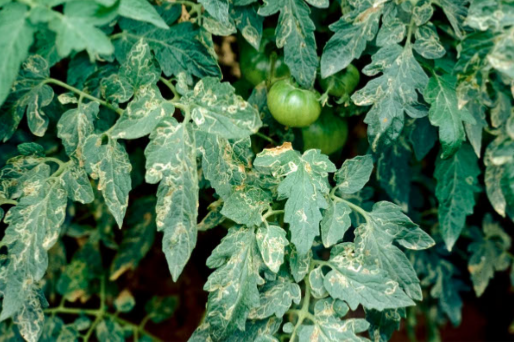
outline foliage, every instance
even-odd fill
[[[420,312],[426,316],[435,339],[436,323],[461,324],[463,301],[459,293],[471,287],[481,297],[495,273],[514,269],[510,235],[505,228],[514,222],[514,6],[511,0],[218,0],[178,1],[116,0],[0,0],[0,219],[4,231],[0,246],[0,332],[7,341],[88,341],[161,340],[146,327],[167,321],[181,304],[176,296],[139,297],[129,280],[138,277],[145,259],[156,249],[164,253],[172,280],[180,282],[205,230],[219,231],[224,236],[205,262],[211,271],[203,288],[209,294],[204,316],[189,341],[334,341],[389,340],[404,318],[414,322]],[[304,150],[301,129],[316,120],[324,105],[345,127],[326,139],[339,149],[327,156],[316,149]],[[228,36],[238,35],[239,44],[264,54],[266,79],[255,87],[238,78],[237,63]],[[274,77],[277,60],[286,64],[292,75]],[[343,74],[346,88],[338,92],[332,87]],[[275,32],[270,45],[262,27]],[[277,79],[273,92],[268,110],[268,92]],[[464,257],[469,269],[459,269]]]

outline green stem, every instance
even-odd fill
[[[168,80],[162,77],[160,77],[160,81],[168,87],[173,94],[174,96],[175,97],[171,100],[174,101],[179,100],[180,96],[176,90],[175,86]]]
[[[262,216],[263,220],[266,220],[268,217],[279,214],[282,214],[286,211],[282,210],[269,210]]]
[[[414,18],[414,16],[412,16],[411,21],[410,21],[408,29],[406,38],[406,42],[405,47],[410,47],[411,43],[411,38],[413,33],[413,29],[415,25]]]
[[[312,262],[314,265],[325,266],[332,268],[331,264],[329,262],[322,260],[312,260]]]
[[[116,316],[114,316],[111,314],[107,314],[107,316],[108,316],[119,323],[126,326],[131,326],[134,330],[141,334],[146,335],[152,339],[153,340],[158,342],[162,342],[162,340],[154,335],[145,330],[139,326],[134,324],[131,322]]]
[[[96,316],[102,311],[99,309],[85,309],[75,308],[61,307],[57,307],[55,308],[45,309],[44,312],[50,314],[58,313],[62,314],[79,315],[85,315]]]
[[[124,31],[117,33],[110,36],[109,37],[110,40],[115,40],[126,37],[126,32]]]
[[[180,109],[181,110],[185,113],[183,122],[185,123],[190,121],[191,117],[190,107],[179,102],[171,101],[170,101],[175,107]]]
[[[141,334],[146,335],[155,341],[162,342],[159,338],[150,333],[144,329],[144,326],[150,317],[150,315],[146,316],[139,325],[133,323],[117,316],[118,315],[106,312],[106,306],[105,277],[102,277],[101,281],[100,296],[100,307],[97,309],[91,309],[69,308],[64,307],[64,299],[58,307],[44,310],[44,312],[53,316],[58,313],[63,314],[95,316],[95,320],[85,335],[83,336],[84,342],[86,342],[91,338],[92,334],[96,327],[101,321],[104,318],[109,318],[117,322],[122,325],[131,327],[134,332],[135,337]]]
[[[315,318],[309,311],[310,302],[311,298],[311,292],[309,280],[308,275],[304,278],[305,290],[304,301],[300,310],[288,310],[287,313],[291,313],[297,315],[297,321],[294,327],[290,340],[292,342],[294,342],[297,334],[298,329],[306,318],[314,322]],[[314,265],[311,261],[308,274],[312,269]]]
[[[84,342],[88,342],[90,337],[98,324],[99,324],[101,320],[104,316],[106,312],[105,311],[105,276],[101,276],[100,287],[100,308],[96,310],[96,316],[95,320],[89,329],[84,337]]]
[[[107,102],[89,94],[82,91],[61,81],[60,81],[56,79],[50,78],[46,80],[43,82],[57,85],[68,90],[80,95],[81,96],[90,100],[95,101],[121,115],[124,111],[122,109],[113,107],[112,105]]]
[[[53,158],[49,157],[44,160],[56,163],[59,165],[58,169],[52,174],[50,178],[56,178],[60,176],[69,166],[72,163],[71,160],[67,162],[63,162],[60,160],[56,158]]]
[[[278,143],[273,139],[259,132],[257,132],[253,135],[255,135],[275,145],[278,145]]]
[[[19,203],[15,200],[13,200],[4,198],[0,198],[0,205],[7,204],[16,205]]]
[[[59,169],[60,168],[64,167],[66,163],[61,160],[57,158],[51,157],[46,157],[45,160],[45,162],[52,162],[58,164]]]
[[[273,51],[270,56],[269,65],[269,73],[267,81],[267,88],[269,89],[273,83],[275,70],[276,61],[278,58],[277,52]]]
[[[336,188],[334,188],[330,194],[331,198],[335,201],[342,202],[349,206],[350,208],[361,215],[366,221],[367,222],[369,222],[369,213],[363,209],[359,206],[349,201],[339,197],[333,194],[333,193]]]

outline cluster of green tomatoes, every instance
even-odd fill
[[[301,128],[302,132],[304,150],[313,149],[320,149],[322,153],[329,155],[338,151],[343,147],[347,139],[348,131],[346,120],[335,114],[332,108],[327,105],[322,106],[323,98],[330,95],[340,99],[347,99],[357,86],[360,78],[359,72],[356,67],[350,64],[347,68],[325,79],[319,78],[318,83],[325,93],[321,95],[315,90],[302,89],[290,78],[290,71],[282,56],[277,54],[275,43],[274,29],[265,29],[263,34],[262,40],[258,51],[244,41],[240,40],[240,64],[242,77],[254,87],[265,81],[268,82],[268,91],[267,102],[269,110],[276,121],[285,126],[295,128]]]

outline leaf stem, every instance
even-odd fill
[[[60,304],[57,308],[52,308],[44,310],[44,312],[53,316],[56,314],[87,315],[95,317],[95,320],[89,329],[83,337],[83,341],[86,342],[91,338],[92,334],[96,327],[101,321],[104,318],[109,318],[124,326],[132,327],[135,336],[139,336],[139,333],[145,335],[158,342],[162,342],[162,340],[145,330],[144,326],[150,317],[150,315],[146,316],[139,325],[133,323],[117,316],[117,314],[113,314],[106,311],[106,306],[105,277],[101,277],[100,294],[100,307],[97,309],[68,308],[64,306],[64,297]]]
[[[64,167],[66,163],[61,160],[57,158],[51,157],[45,157],[45,162],[52,162],[58,164],[59,168],[60,168]]]
[[[15,200],[8,199],[6,198],[1,198],[0,196],[0,205],[7,204],[16,205],[19,203]]]
[[[116,108],[107,102],[89,94],[72,86],[68,85],[68,84],[56,79],[52,78],[48,78],[42,83],[47,83],[54,84],[71,91],[81,96],[90,100],[95,101],[104,106],[121,115],[123,112],[123,110],[119,108]]]
[[[413,33],[413,29],[415,25],[414,18],[414,16],[412,16],[410,21],[407,33],[405,47],[410,47],[411,43],[411,38]]]
[[[275,145],[278,145],[278,143],[273,139],[269,137],[262,133],[258,132],[257,132],[253,135],[255,135]]]
[[[175,101],[179,99],[180,97],[180,96],[176,90],[175,86],[168,80],[162,77],[161,76],[159,80],[169,88],[172,93],[173,93],[174,97],[171,101]]]
[[[190,121],[191,117],[190,107],[182,103],[171,100],[170,102],[176,107],[185,112],[184,118],[183,122],[186,123]]]
[[[269,229],[269,225],[267,219],[268,217],[279,214],[282,214],[286,211],[282,210],[272,210],[271,208],[261,217],[262,221],[265,225],[267,229]]]
[[[46,157],[45,160],[45,162],[52,162],[58,164],[58,169],[52,174],[50,178],[56,178],[60,176],[68,167],[70,164],[71,166],[71,160],[67,162],[64,162],[56,158],[50,157]]]
[[[347,205],[353,210],[361,215],[366,221],[367,222],[369,222],[370,216],[369,218],[369,213],[363,209],[359,206],[349,201],[335,195],[331,193],[331,197],[334,201],[341,202],[345,203]]]
[[[276,52],[274,51],[273,51],[270,56],[269,65],[269,73],[267,81],[267,89],[270,89],[272,84],[273,84],[274,79],[275,67],[278,56]]]

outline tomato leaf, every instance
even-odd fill
[[[474,193],[478,191],[477,186],[477,178],[480,173],[477,162],[477,158],[470,145],[465,144],[454,155],[446,159],[439,158],[436,163],[436,168],[434,176],[437,180],[436,195],[439,202],[438,215],[441,227],[442,235],[448,249],[451,250],[459,236],[465,224],[466,217],[473,212],[473,208],[475,204]]]

